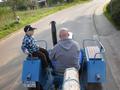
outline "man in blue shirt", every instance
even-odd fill
[[[21,48],[24,53],[28,55],[32,55],[33,57],[37,57],[41,58],[44,65],[42,66],[47,67],[48,66],[49,60],[48,52],[44,49],[39,47],[36,43],[34,37],[33,39],[34,30],[37,29],[30,26],[32,25],[28,25],[24,27],[25,36],[24,36]]]
[[[59,41],[54,47],[51,51],[49,56],[52,61],[53,59],[55,64],[54,65],[55,72],[59,74],[64,74],[65,69],[67,68],[74,67],[78,70],[80,69],[79,61],[80,59],[79,54],[80,50],[80,46],[79,46],[78,42],[74,41],[70,36],[71,32],[70,34],[67,28],[62,28],[59,33],[60,40]]]

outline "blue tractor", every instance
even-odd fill
[[[104,47],[103,46],[99,40],[91,39],[87,39],[83,40],[83,47],[80,51],[80,63],[81,67],[80,72],[80,79],[79,77],[80,85],[80,90],[102,90],[101,83],[104,83],[106,80],[106,64],[104,55],[105,51]],[[43,68],[41,60],[37,57],[28,56],[24,61],[23,63],[22,74],[22,82],[24,86],[25,87],[29,89],[27,90],[60,90],[58,89],[63,83],[63,76],[60,76],[54,75],[54,65],[48,65],[50,66],[46,69]],[[57,42],[56,33],[55,21],[52,21],[51,23],[52,33],[53,44],[54,46]],[[46,41],[42,40],[38,41],[39,42],[43,42],[45,43],[45,47],[47,50],[47,45]],[[58,81],[58,85],[56,87],[56,83],[53,82],[56,80]],[[52,64],[55,64],[53,60]],[[90,45],[86,43],[91,43]],[[95,43],[94,44],[94,45],[91,44]],[[49,53],[49,50],[48,51]],[[96,88],[98,89],[95,89]]]

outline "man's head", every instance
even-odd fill
[[[61,40],[68,39],[69,35],[68,29],[66,28],[62,28],[61,30],[60,28],[59,36]]]
[[[34,30],[37,29],[30,26],[32,25],[26,25],[24,28],[24,32],[28,35],[32,36],[34,34]]]

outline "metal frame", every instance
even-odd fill
[[[89,41],[93,42],[97,42],[98,43],[100,47],[99,46],[100,50],[100,53],[96,53],[94,56],[94,59],[98,54],[102,54],[105,53],[105,49],[102,43],[96,39],[84,39],[83,42],[83,48],[85,48],[85,43]],[[98,46],[98,45],[97,44],[97,46]]]
[[[43,40],[37,40],[34,42],[44,42],[45,46],[45,49],[47,49],[47,41]]]

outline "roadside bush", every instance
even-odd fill
[[[107,8],[107,10],[110,14],[113,20],[116,24],[120,25],[120,0],[112,0],[114,1],[110,2]]]
[[[27,5],[26,5],[21,4],[17,6],[16,9],[22,11],[23,10],[27,10]]]
[[[47,0],[48,5],[51,6],[57,3],[57,0]]]

